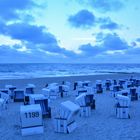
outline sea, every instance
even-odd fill
[[[29,78],[33,78],[52,77],[70,76],[89,75],[108,74],[113,73],[140,73],[140,64],[115,64],[111,63],[101,64],[74,64],[56,63],[29,63],[17,64],[13,63],[15,64],[0,64],[0,79],[14,79]]]

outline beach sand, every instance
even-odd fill
[[[11,103],[8,105],[8,109],[3,111],[2,117],[0,117],[0,140],[88,140],[140,140],[140,101],[135,101],[131,102],[130,113],[130,119],[117,119],[115,115],[115,110],[114,106],[115,100],[110,94],[109,91],[105,93],[101,94],[95,94],[96,102],[96,110],[92,110],[92,113],[90,117],[83,117],[77,116],[76,121],[78,126],[76,130],[69,134],[54,133],[53,122],[53,118],[49,119],[47,118],[43,120],[44,124],[44,134],[39,135],[35,135],[23,137],[21,136],[20,127],[20,117],[19,113],[20,107],[23,103]],[[95,83],[95,79],[96,80],[115,79],[130,78],[130,76],[140,77],[140,74],[110,74],[106,75],[102,75],[80,76],[58,77],[39,78],[29,79],[14,79],[0,80],[0,88],[4,88],[5,84],[11,84],[17,86],[17,88],[24,88],[26,84],[31,83],[36,84],[36,93],[41,93],[41,89],[48,83],[56,82],[60,83],[63,81],[67,81],[72,82],[80,80],[80,81],[89,80]],[[70,97],[59,98],[51,102],[52,114],[54,115],[57,107],[62,101],[69,100],[74,101],[76,96],[73,96],[73,90]]]

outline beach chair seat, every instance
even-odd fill
[[[28,94],[34,94],[35,93],[34,88],[35,90],[35,85],[33,84],[28,84],[25,89],[25,93]]]
[[[35,95],[31,95],[29,96],[30,100],[30,104],[40,104],[42,112],[43,117],[46,118],[44,117],[48,118],[51,118],[51,108],[49,106],[49,99],[44,96],[45,95],[39,94],[33,94]]]
[[[23,89],[15,89],[14,91],[14,95],[13,99],[14,97],[14,102],[24,102],[24,94],[25,94]]]
[[[110,91],[111,90],[111,86],[112,84],[110,79],[107,79],[105,82],[105,90]]]
[[[100,80],[96,80],[95,90],[96,91],[94,92],[98,94],[103,93],[103,88],[102,81]]]
[[[42,113],[41,108],[39,104],[35,104],[31,105],[25,105],[27,106],[22,105],[20,108],[20,114],[21,128],[21,132],[22,136],[33,135],[38,134],[42,134],[44,131],[44,129],[42,117]]]
[[[130,90],[131,101],[139,100],[138,99],[138,95],[139,97],[137,90],[137,88],[136,87],[132,87],[128,90]]]

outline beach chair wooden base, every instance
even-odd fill
[[[55,126],[54,129],[55,127],[55,132],[60,133],[69,133],[73,132],[76,128],[77,126],[75,121],[72,121],[68,123],[66,119],[60,118],[55,118],[54,122]]]
[[[21,131],[22,136],[25,136],[39,134],[43,134],[44,130],[43,126],[34,126],[36,127],[22,128]]]

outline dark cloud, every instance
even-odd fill
[[[89,11],[84,9],[84,10],[79,11],[79,12],[74,15],[71,15],[68,19],[68,20],[73,27],[80,28],[91,28],[94,24],[96,21],[95,16]]]
[[[121,0],[77,0],[80,4],[84,4],[84,5],[92,7],[94,10],[99,10],[97,11],[103,12],[114,11],[115,12],[121,9],[124,5]]]
[[[102,55],[106,53],[108,51],[124,51],[128,49],[129,49],[129,45],[116,34],[102,34],[100,33],[97,35],[98,39],[97,39],[99,44],[95,46],[91,45],[90,43],[88,44],[84,44],[79,47],[79,50],[83,52],[81,53],[86,56],[91,56]]]
[[[0,0],[0,19],[3,20],[7,20],[5,21],[13,19],[19,19],[19,14],[18,12],[23,10],[27,10],[35,6],[37,6],[33,0],[23,0],[22,2],[19,0],[11,0],[13,1],[9,0]]]
[[[82,10],[78,12],[74,15],[71,15],[68,19],[69,23],[74,27],[76,28],[89,29],[93,27],[94,26],[100,26],[101,29],[105,29],[112,30],[118,29],[120,28],[118,24],[114,22],[108,17],[104,17],[100,18],[96,17],[95,16],[92,12],[89,11],[84,9],[85,10]]]
[[[120,27],[117,23],[113,22],[109,17],[107,18],[99,18],[98,21],[100,25],[101,30],[102,29],[106,29],[111,30],[119,29]]]
[[[86,56],[89,57],[87,56],[92,56],[93,54],[93,56],[98,54],[101,53],[103,52],[101,51],[103,51],[101,47],[97,46],[94,46],[89,43],[87,44],[81,45],[79,48],[80,51],[82,51],[82,55]]]
[[[47,30],[44,26],[38,26],[32,25],[25,23],[15,23],[8,25],[3,25],[0,30],[1,34],[11,37],[12,39],[16,39],[21,41],[32,54],[33,55],[35,54],[40,55],[40,51],[44,57],[45,55],[46,57],[46,53],[48,52],[52,54],[57,55],[57,54],[61,56],[68,57],[76,57],[77,55],[72,51],[66,50],[65,48],[61,48],[58,44],[57,40],[55,36],[49,32]],[[19,50],[19,46],[14,46],[15,50],[16,52],[18,48]],[[9,51],[11,51],[10,49]]]
[[[46,28],[44,26],[40,26],[32,25],[25,23],[14,23],[16,24],[11,24],[4,27],[4,32],[5,30],[4,34],[8,36],[10,36],[14,39],[18,39],[22,41],[26,41],[38,44],[52,44],[57,43],[55,36],[50,33],[46,31],[45,32]]]
[[[121,50],[128,49],[129,46],[128,46],[127,42],[122,39],[116,34],[108,34],[103,38],[103,42],[102,46],[108,50]]]
[[[137,38],[136,41],[139,42],[140,42],[140,38]]]

